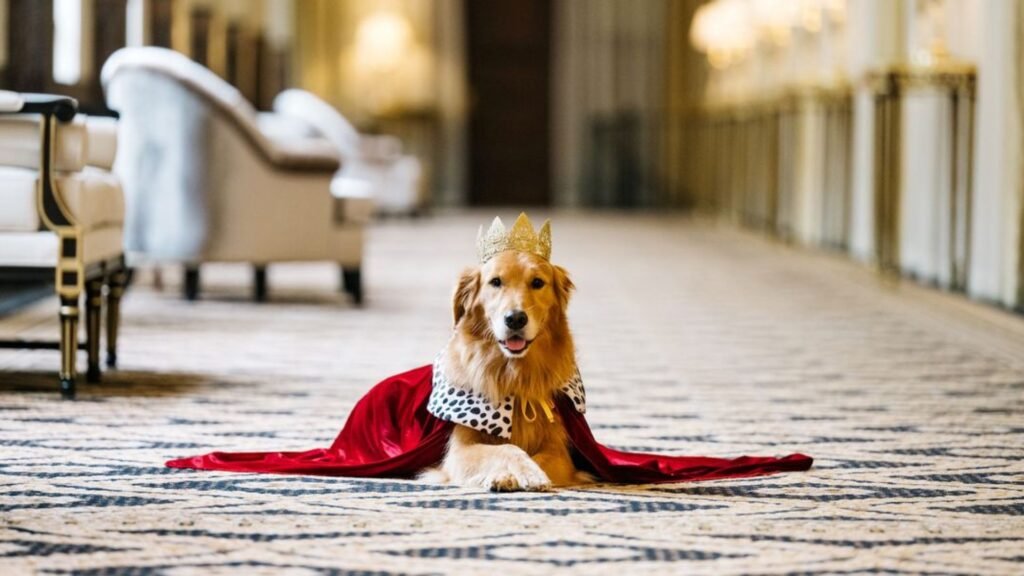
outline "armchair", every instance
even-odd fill
[[[2,348],[56,348],[61,351],[60,390],[64,397],[73,397],[76,391],[79,305],[83,291],[85,295],[87,380],[93,382],[100,380],[100,327],[104,290],[107,304],[107,366],[116,366],[120,301],[126,281],[122,243],[123,201],[120,184],[109,171],[116,146],[116,122],[111,119],[77,116],[77,102],[68,97],[0,92],[0,278],[53,278],[59,300],[60,342],[0,341]]]
[[[343,195],[364,193],[372,195],[377,211],[390,214],[414,214],[423,210],[426,204],[422,165],[415,156],[403,153],[401,140],[393,136],[360,134],[338,110],[312,93],[298,89],[288,89],[276,96],[273,105],[275,114],[298,122],[304,122],[313,133],[321,135],[332,143],[340,152],[345,161],[332,182],[332,192]]]
[[[177,52],[154,47],[120,49],[107,60],[101,74],[108,106],[120,113],[121,148],[114,168],[124,183],[127,205],[125,241],[130,258],[157,263],[178,263],[185,266],[185,297],[191,300],[199,296],[199,264],[206,262],[245,262],[254,264],[254,298],[262,301],[267,295],[266,268],[269,263],[287,261],[332,261],[341,267],[344,287],[358,304],[362,297],[361,268],[365,225],[373,202],[366,194],[332,194],[331,181],[342,160],[334,146],[323,138],[311,137],[285,119],[260,116],[240,92],[206,68]]]

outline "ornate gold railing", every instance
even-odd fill
[[[935,280],[949,289],[962,290],[966,288],[969,262],[973,167],[973,134],[976,73],[973,67],[949,64],[930,68],[897,67],[871,75],[866,79],[874,101],[874,240],[876,261],[883,270],[898,271],[903,269],[900,252],[902,211],[905,194],[902,173],[907,144],[903,130],[905,99],[908,94],[923,90],[941,91],[948,99],[950,156],[948,163],[949,191],[937,191],[935,201],[948,202],[948,229],[943,237],[948,239],[949,245],[942,247],[948,258],[948,273]],[[944,192],[950,196],[940,200],[938,194]]]
[[[687,186],[697,208],[785,239],[843,250],[850,249],[853,237],[854,131],[854,86],[839,85],[827,88],[809,88],[759,100],[705,106],[691,114],[686,133],[694,144]],[[860,89],[870,100],[857,110],[872,110],[872,152],[861,169],[872,163],[873,174],[864,174],[865,193],[870,189],[873,213],[859,214],[858,230],[870,237],[876,263],[884,270],[912,274],[912,269],[901,257],[901,246],[909,240],[915,248],[926,251],[935,271],[920,279],[954,290],[966,288],[970,254],[975,88],[976,70],[968,66],[947,64],[928,68],[896,67],[867,76]],[[942,97],[934,100],[942,114],[932,132],[944,143],[933,148],[942,156],[918,164],[905,131],[907,96],[921,92]],[[914,197],[936,208],[927,214],[906,214],[906,171],[911,161],[915,170],[937,170],[943,173],[915,180]],[[900,223],[912,217],[931,218],[925,228],[935,236],[907,236]]]
[[[806,229],[804,200],[797,192],[809,188],[820,190],[817,222],[812,225],[810,234],[828,246],[844,246],[848,243],[851,187],[852,117],[852,93],[848,86],[806,89],[756,101],[706,107],[693,114],[688,134],[696,142],[689,185],[698,208],[727,216],[730,220],[788,239],[800,236],[802,227]],[[814,161],[814,182],[803,182],[807,161]],[[814,154],[808,154],[809,138],[818,141]]]

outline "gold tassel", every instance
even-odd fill
[[[523,417],[526,421],[531,423],[535,421],[537,417],[537,412],[532,401],[528,400],[524,401],[520,401],[520,406]],[[542,408],[549,423],[555,423],[555,418],[548,401],[540,401],[541,408]]]

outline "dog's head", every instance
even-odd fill
[[[506,251],[495,256],[481,266],[464,271],[456,288],[453,304],[454,321],[457,328],[462,323],[465,328],[480,337],[491,336],[506,358],[520,358],[526,355],[536,340],[550,337],[560,330],[567,330],[565,312],[574,286],[564,268],[550,264],[547,260],[526,252]]]

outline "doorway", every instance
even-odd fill
[[[464,0],[469,93],[469,135],[468,151],[470,204],[478,206],[505,205],[548,205],[550,201],[550,89],[552,2],[548,0]]]

